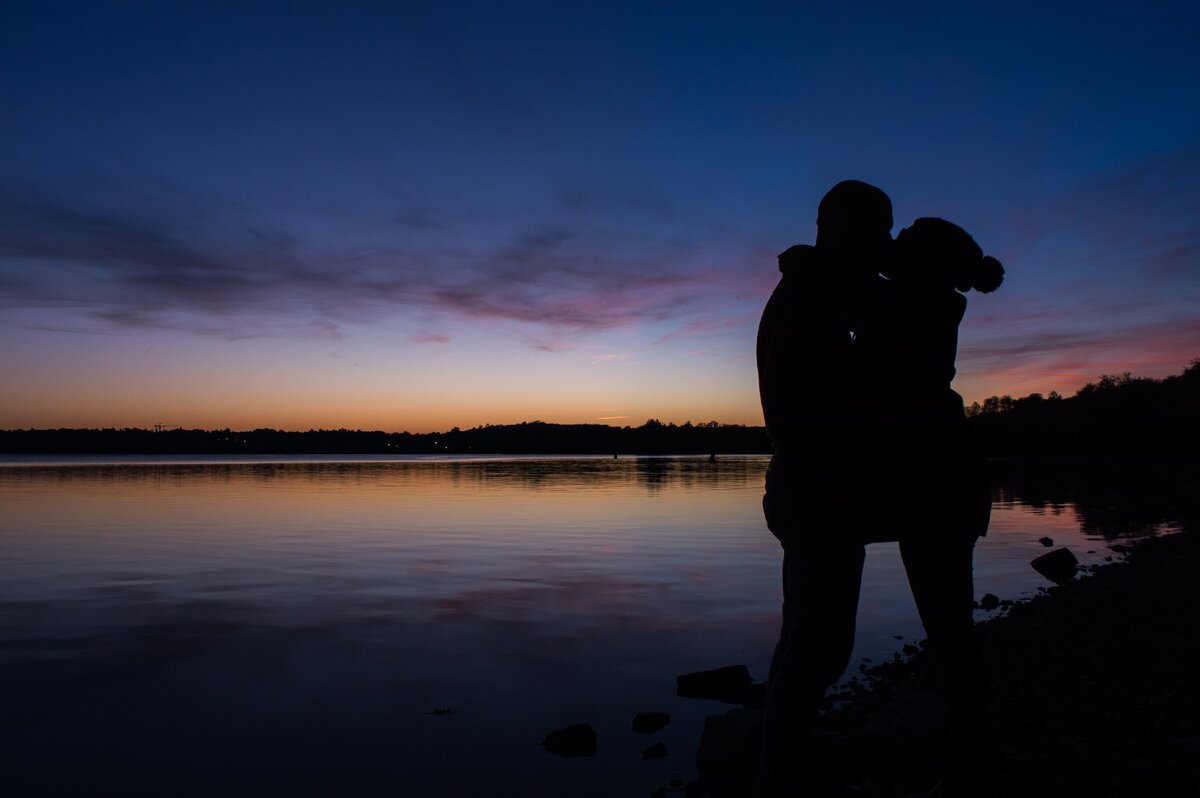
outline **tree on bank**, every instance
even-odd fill
[[[713,423],[674,425],[651,419],[639,427],[615,427],[597,424],[563,425],[535,421],[509,425],[486,425],[466,430],[455,427],[446,432],[413,434],[339,429],[294,432],[264,428],[241,432],[224,430],[76,429],[0,431],[0,454],[110,454],[205,455],[400,454],[435,455],[508,454],[703,454],[766,453],[770,449],[763,428]]]
[[[1025,397],[993,396],[968,408],[969,421],[986,453],[991,457],[1073,455],[1092,457],[1150,456],[1174,458],[1195,457],[1200,440],[1200,359],[1195,359],[1182,373],[1159,379],[1132,376],[1129,372],[1117,375],[1105,375],[1079,389],[1074,396],[1031,394]]]

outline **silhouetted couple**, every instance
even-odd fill
[[[780,281],[763,312],[757,344],[760,395],[767,429],[774,447],[763,504],[769,528],[783,546],[783,624],[770,670],[758,795],[805,795],[804,744],[825,692],[845,671],[852,649],[866,543],[897,540],[929,644],[943,662],[949,711],[948,762],[944,795],[985,794],[983,669],[973,635],[973,546],[987,528],[991,502],[984,464],[967,428],[961,397],[952,390],[958,326],[965,312],[967,290],[993,291],[1000,284],[1004,270],[960,228],[942,219],[920,218],[892,239],[892,202],[882,190],[858,181],[842,181],[819,203],[816,246],[796,245],[779,256]]]

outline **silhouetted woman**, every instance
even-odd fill
[[[901,554],[929,643],[943,664],[949,709],[948,769],[944,789],[945,796],[986,794],[984,674],[973,631],[973,547],[986,532],[990,513],[990,494],[984,461],[967,426],[961,397],[952,389],[959,325],[967,307],[966,290],[992,291],[1002,283],[1004,271],[998,260],[987,256],[962,228],[939,218],[921,218],[898,234],[885,276],[866,299],[855,342],[871,410],[863,444],[863,475],[880,501],[879,540],[898,540]]]

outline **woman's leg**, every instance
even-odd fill
[[[973,554],[975,538],[931,531],[923,535],[914,534],[901,539],[900,550],[915,601],[932,649],[942,663],[948,704],[948,750],[947,795],[985,795],[986,777],[986,675],[976,640],[973,621]]]

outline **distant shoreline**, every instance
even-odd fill
[[[314,430],[295,432],[267,429],[248,431],[216,430],[76,429],[0,431],[0,455],[146,456],[368,456],[404,456],[633,455],[770,454],[770,445],[764,428],[721,424],[665,424],[652,419],[638,427],[612,427],[598,424],[564,425],[533,422],[510,425],[495,425],[438,433],[421,433],[344,430]]]
[[[537,421],[426,433],[347,430],[288,431],[265,428],[243,431],[166,428],[48,429],[0,429],[0,455],[47,456],[274,456],[278,457],[393,456],[633,456],[771,454],[771,445],[765,427],[710,422],[676,424],[650,419],[638,427],[597,424],[555,424]],[[1008,396],[994,397],[966,408],[967,422],[987,458],[1086,463],[1155,460],[1194,464],[1200,447],[1200,426],[1194,409],[1200,405],[1200,362],[1198,358],[1184,372],[1161,380],[1109,374],[1070,397],[1034,394],[1018,399]],[[857,411],[869,417],[873,410],[865,406]],[[882,397],[884,405],[896,397]]]

